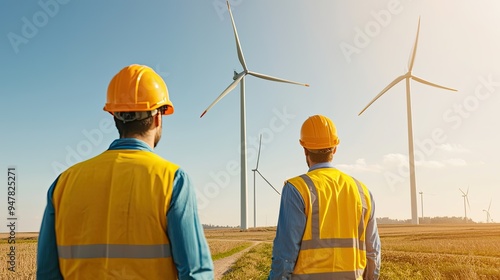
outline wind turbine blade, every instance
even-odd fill
[[[244,76],[244,72],[241,72],[238,77],[223,91],[216,100],[211,103],[205,111],[201,114],[200,118],[201,118],[219,101],[226,95],[236,87],[237,85],[245,75]]]
[[[471,209],[470,205],[467,194],[465,197],[467,202],[468,208]]]
[[[469,186],[467,189],[466,195],[467,197],[469,190]]]
[[[256,77],[272,81],[279,82],[294,84],[309,87],[309,84],[306,84],[298,82],[288,80],[275,77],[258,73],[250,71],[248,71],[248,74]]]
[[[420,16],[419,18],[417,32],[416,38],[415,41],[412,52],[410,57],[409,66],[409,70],[407,71],[411,72],[414,64],[414,62],[416,55],[417,48],[419,35],[420,25]]]
[[[414,80],[421,83],[435,87],[452,91],[458,91],[455,89],[447,87],[432,83],[416,76],[415,77],[412,73],[411,78]]]
[[[489,206],[487,211],[489,215],[489,213],[490,209],[492,200],[490,198],[490,201]]]
[[[463,192],[459,187],[459,189],[465,197],[465,194],[466,196],[465,192]]]
[[[372,104],[380,97],[391,88],[405,78],[406,78],[406,75],[403,75],[398,77],[387,86],[371,101],[358,115],[358,116],[360,115]]]
[[[273,186],[258,170],[255,171],[271,186],[271,189],[272,187],[274,191],[280,195],[281,195],[279,191],[275,188]]]
[[[256,169],[257,171],[260,157],[261,146],[262,134],[260,134],[259,147],[258,152],[258,156],[256,166],[255,170]]]
[[[238,56],[240,63],[246,72],[248,70],[246,65],[242,50],[239,38],[234,20],[230,6],[229,1],[226,1],[230,16],[233,28],[236,44]]]

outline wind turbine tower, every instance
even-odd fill
[[[464,206],[465,216],[465,220],[466,224],[468,222],[467,217],[467,212],[466,201],[469,208],[470,210],[470,206],[468,198],[468,193],[469,189],[468,187],[467,192],[464,192],[460,189],[458,189],[462,192],[462,196],[464,199]]]
[[[256,228],[256,171],[279,196],[280,194],[280,192],[262,175],[258,169],[261,148],[262,134],[260,135],[259,144],[258,155],[257,159],[256,166],[253,170],[252,168],[253,173],[254,187],[254,228]],[[267,226],[267,222],[266,220],[266,224]]]
[[[360,115],[372,104],[380,97],[395,85],[399,83],[400,81],[405,80],[406,84],[407,115],[408,123],[408,135],[409,157],[410,184],[411,204],[412,224],[418,224],[417,196],[416,185],[414,150],[413,140],[412,119],[411,109],[410,86],[410,79],[430,86],[453,91],[456,91],[456,89],[445,87],[425,80],[412,74],[416,53],[420,26],[420,18],[418,24],[416,39],[411,53],[408,67],[408,71],[404,74],[398,77],[388,85],[357,115]]]
[[[247,201],[247,176],[246,172],[247,168],[246,147],[246,125],[245,102],[245,94],[244,79],[246,75],[251,75],[255,77],[276,82],[280,82],[306,86],[310,86],[307,84],[301,83],[266,75],[251,71],[247,67],[243,54],[234,19],[231,11],[229,2],[226,0],[231,20],[236,43],[237,52],[239,61],[244,70],[239,73],[234,72],[233,81],[210,105],[201,115],[200,118],[204,116],[212,107],[239,84],[240,84],[240,113],[241,122],[240,126],[241,130],[241,165],[240,163],[241,171],[240,175],[241,177],[241,222],[240,226],[242,230],[248,230],[247,221],[248,216],[247,212],[248,208]]]
[[[423,201],[423,193],[421,190],[419,193],[421,196],[421,206],[422,222],[424,218],[424,214]]]
[[[486,212],[486,223],[488,223],[492,222],[491,215],[490,215],[491,199],[490,200],[490,201],[488,209],[486,210],[483,209],[484,212]]]

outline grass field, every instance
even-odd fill
[[[380,225],[380,233],[382,241],[382,262],[381,279],[393,280],[410,279],[431,279],[435,280],[444,279],[500,279],[500,224],[473,224],[469,225],[421,225],[417,226],[403,225]],[[253,242],[261,242],[251,249],[241,258],[236,263],[223,279],[266,279],[269,271],[271,262],[272,244],[275,233],[274,228],[260,228],[242,232],[236,229],[210,230],[205,231],[213,257],[220,258],[233,254],[246,248]],[[0,236],[0,279],[35,279],[34,274],[36,267],[36,234],[18,234],[16,247],[17,255],[17,272],[13,274],[7,270],[7,255],[9,248],[4,234]]]
[[[6,234],[0,234],[0,280],[23,279],[36,279],[36,259],[37,233],[18,233],[16,236],[16,272],[14,273],[8,270],[7,255],[10,251],[11,244],[8,244],[5,238]]]
[[[272,255],[272,244],[268,243],[261,243],[251,249],[241,258],[236,262],[228,273],[223,276],[222,280],[243,279],[267,279],[270,270],[271,264],[270,259],[267,257]]]
[[[380,231],[383,249],[382,260],[383,269],[381,275],[385,279],[500,279],[500,224],[480,224],[478,225],[443,225],[439,226],[431,225],[409,226],[381,226]]]
[[[253,243],[244,241],[222,240],[219,240],[209,239],[208,242],[213,261],[224,258],[230,256],[247,248]]]
[[[275,236],[276,227],[264,227],[262,228],[251,228],[246,231],[242,231],[238,229],[215,229],[205,230],[205,235],[207,239],[239,240],[256,241],[267,241],[272,242]]]

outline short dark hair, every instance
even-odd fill
[[[313,149],[307,149],[309,152],[309,156],[311,160],[312,161],[316,163],[327,162],[328,162],[332,161],[333,157],[333,152],[335,148],[333,147],[334,148],[317,149],[319,150]]]
[[[333,157],[333,153],[330,152],[325,154],[326,153],[314,153],[310,152],[309,155],[310,160],[316,163],[328,162],[332,161]]]
[[[157,114],[164,115],[167,110],[169,106],[165,105],[156,109],[158,110],[156,114],[140,120],[130,121],[125,122],[121,120],[114,117],[115,125],[119,132],[120,138],[128,137],[133,135],[137,135],[144,136],[150,128],[153,122],[153,117]],[[154,113],[154,110],[148,113],[150,114]]]
[[[153,122],[153,116],[149,116],[148,118],[124,123],[124,122],[120,120],[115,117],[114,119],[116,128],[117,128],[121,139],[132,135],[138,135],[145,136],[145,135],[150,128]]]

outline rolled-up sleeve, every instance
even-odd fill
[[[278,222],[276,236],[274,240],[271,269],[268,279],[272,280],[283,279],[288,279],[293,272],[300,248],[301,242],[305,227],[306,221],[304,202],[298,190],[291,184],[287,182],[283,188]]]
[[[180,169],[175,173],[173,191],[170,207],[167,213],[167,231],[171,244],[173,259],[178,272],[178,276],[180,280],[189,279],[214,279],[213,268],[213,264],[209,248],[198,216],[195,192],[194,188],[191,183],[188,176],[183,170]]]

